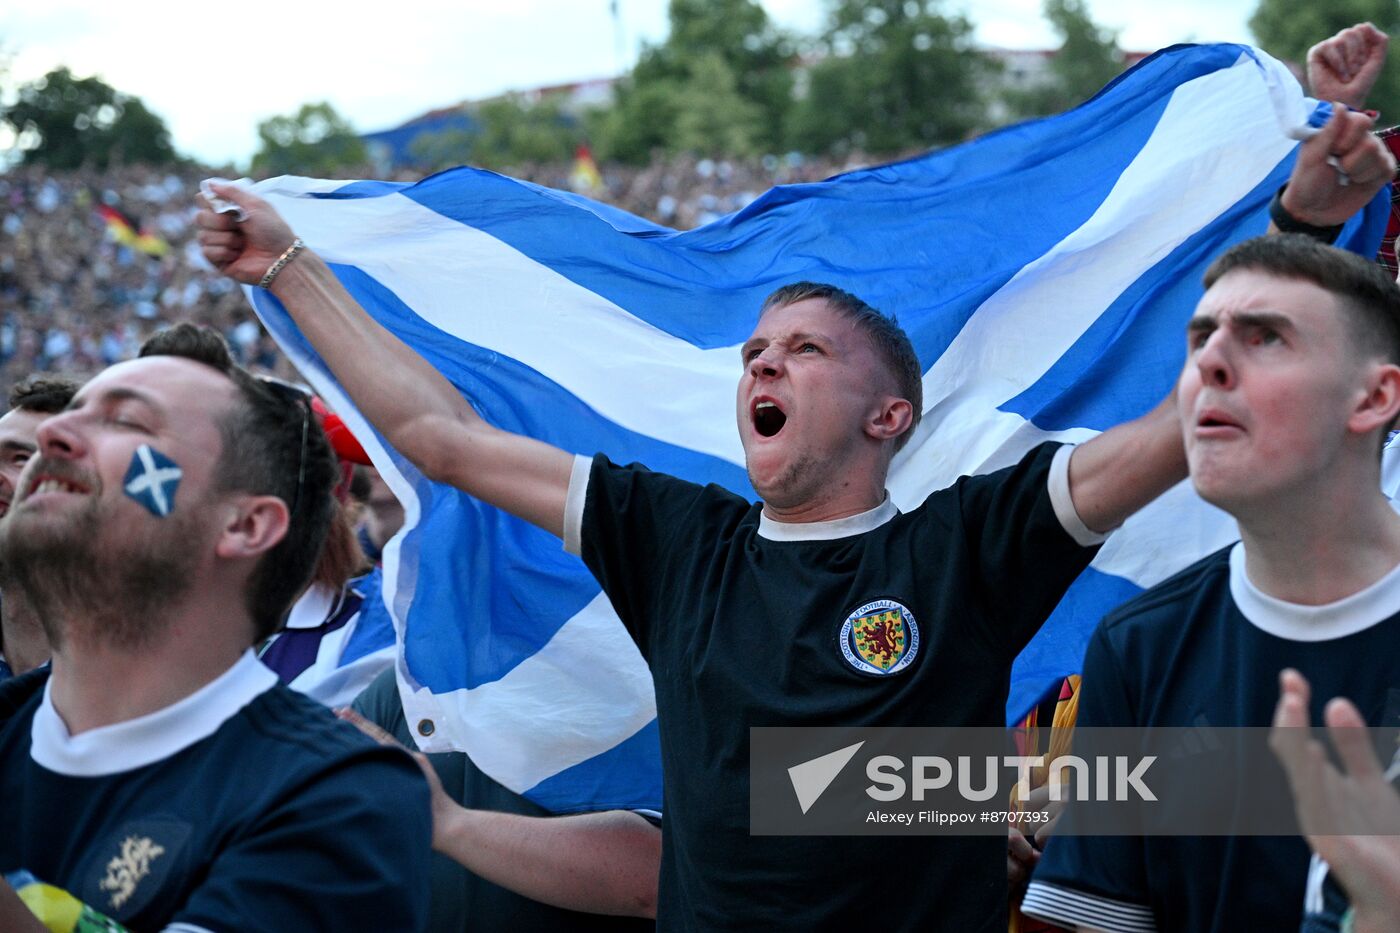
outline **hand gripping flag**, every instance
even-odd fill
[[[442,371],[490,423],[581,453],[598,452],[752,496],[733,415],[739,356],[764,295],[804,278],[839,285],[900,319],[926,368],[924,422],[894,465],[889,490],[906,510],[957,477],[1003,468],[1046,439],[1079,441],[1147,411],[1169,391],[1184,361],[1184,325],[1199,297],[1206,264],[1229,245],[1267,230],[1266,204],[1291,171],[1297,137],[1325,121],[1329,108],[1307,99],[1281,64],[1246,46],[1174,46],[1149,58],[1070,113],[1009,128],[948,150],[811,184],[774,188],[742,211],[695,230],[678,233],[584,198],[472,169],[454,169],[413,185],[278,178],[258,186],[369,312]],[[588,571],[550,535],[452,489],[429,482],[369,428],[273,297],[249,290],[267,326],[309,380],[350,425],[407,509],[405,529],[386,551],[383,595],[396,624],[400,689],[408,720],[424,750],[464,749],[496,780],[554,810],[660,806],[655,710],[648,670]],[[1233,524],[1181,485],[1128,522],[1108,543],[1017,662],[1007,715],[1018,719],[1045,689],[1079,667],[1088,634],[1107,609],[1235,538]],[[1341,244],[1373,256],[1385,223],[1384,193],[1343,231]]]

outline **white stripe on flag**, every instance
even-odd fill
[[[446,217],[399,194],[343,201],[292,196],[301,180],[288,178],[260,191],[295,229],[316,230],[314,248],[327,261],[353,264],[377,280],[426,321],[457,338],[513,358],[563,386],[603,416],[633,431],[742,465],[744,456],[734,424],[736,384],[741,370],[738,346],[704,350],[662,331],[490,235]],[[606,360],[579,348],[606,347]],[[605,363],[610,376],[599,379],[599,367]]]
[[[647,665],[605,596],[601,593],[571,619],[542,648],[499,680],[476,687],[432,695],[426,689],[411,690],[404,684],[409,675],[401,658],[398,666],[401,694],[410,731],[419,736],[418,719],[434,719],[434,730],[430,741],[419,738],[420,747],[447,750],[451,747],[471,749],[474,763],[511,789],[524,790],[557,773],[600,754],[630,737],[655,718],[654,688]],[[513,736],[528,736],[530,740],[511,740]]]
[[[1028,264],[1008,283],[984,303],[924,376],[925,420],[896,468],[897,504],[906,509],[964,474],[983,473],[1017,460],[1033,443],[1050,436],[1073,440],[1073,435],[1024,434],[1025,418],[995,410],[1041,378],[1129,285],[1263,180],[1296,144],[1279,136],[1272,102],[1253,59],[1243,55],[1235,67],[1198,78],[1176,89],[1156,128],[1093,216],[1046,254]],[[1272,59],[1265,59],[1266,68],[1283,68]]]
[[[568,768],[606,752],[655,719],[654,691],[649,668],[606,597],[601,592],[557,631],[548,643],[499,680],[476,687],[435,694],[420,686],[406,667],[403,651],[404,625],[417,567],[404,568],[404,543],[421,518],[421,503],[411,481],[403,474],[342,389],[288,346],[289,355],[311,384],[343,418],[405,509],[405,524],[383,549],[383,597],[395,622],[398,685],[406,719],[420,749],[428,753],[471,749],[473,760],[486,774],[519,793]],[[416,727],[421,720],[431,720],[434,729],[426,736]]]

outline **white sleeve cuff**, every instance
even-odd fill
[[[1155,918],[1147,906],[1100,896],[1043,882],[1032,881],[1021,905],[1021,911],[1029,916],[1071,928],[1088,927],[1114,933],[1156,933]]]
[[[581,455],[575,455],[566,498],[563,531],[563,545],[565,552],[581,557],[582,550],[581,539],[585,503],[592,462],[592,458]]]
[[[1065,443],[1054,454],[1048,476],[1048,491],[1053,509],[1063,528],[1078,545],[1086,547],[1099,545],[1107,539],[1109,533],[1094,532],[1084,524],[1074,505],[1069,486],[1069,465],[1075,446]]]

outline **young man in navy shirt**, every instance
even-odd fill
[[[1237,518],[1242,541],[1203,560],[1112,613],[1094,633],[1086,657],[1078,719],[1081,726],[1197,727],[1267,726],[1272,720],[1281,669],[1299,670],[1313,685],[1313,719],[1326,699],[1345,695],[1371,726],[1400,724],[1395,697],[1400,686],[1400,519],[1380,488],[1380,450],[1400,410],[1400,288],[1378,265],[1299,235],[1248,240],[1222,255],[1206,274],[1207,291],[1187,329],[1188,358],[1176,395],[1192,482],[1203,498]],[[1303,916],[1309,852],[1302,837],[1075,836],[1073,805],[1040,862],[1022,908],[1029,914],[1081,929],[1106,931],[1297,929]],[[1271,760],[1252,763],[1237,784],[1218,787],[1222,813],[1239,815],[1243,795],[1284,784],[1284,772]]]
[[[219,335],[184,325],[148,341],[143,358],[112,366],[87,384],[64,411],[38,426],[36,455],[27,464],[0,532],[0,567],[36,610],[53,649],[52,667],[9,680],[0,689],[0,792],[7,816],[0,837],[0,871],[28,873],[130,929],[183,931],[420,929],[425,921],[430,822],[426,784],[408,755],[373,744],[318,705],[282,686],[251,649],[280,625],[291,601],[307,581],[325,535],[334,476],[330,450],[305,401],[236,367]],[[42,929],[7,885],[0,884],[0,929]]]
[[[761,504],[637,468],[572,454],[485,424],[444,377],[366,315],[314,251],[288,251],[294,235],[266,202],[246,192],[220,187],[215,192],[238,203],[247,220],[203,210],[198,217],[205,256],[240,281],[260,282],[269,265],[293,253],[271,286],[370,421],[424,472],[551,531],[588,562],[651,666],[656,684],[666,800],[658,924],[673,929],[834,928],[858,921],[884,893],[882,871],[850,869],[891,859],[920,880],[919,893],[890,906],[878,922],[886,928],[994,929],[1005,924],[1004,839],[752,838],[748,830],[748,729],[752,725],[925,723],[931,713],[951,725],[1000,725],[1011,660],[1093,555],[1098,536],[1185,475],[1180,443],[1167,407],[1073,449],[1044,444],[1013,469],[959,483],[905,517],[897,513],[884,490],[889,464],[920,415],[921,370],[906,336],[888,319],[840,289],[803,283],[772,296],[737,362],[739,432]],[[881,644],[859,642],[860,633],[883,625]],[[1012,575],[1026,582],[1013,594],[1000,583]]]

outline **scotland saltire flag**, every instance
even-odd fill
[[[162,518],[168,516],[174,507],[174,499],[182,477],[182,468],[147,444],[141,444],[134,453],[129,468],[123,479],[123,488],[126,493],[153,514]]]
[[[925,419],[895,463],[890,486],[896,504],[907,509],[960,476],[1000,469],[1045,439],[1079,441],[1147,411],[1169,391],[1184,361],[1184,324],[1201,294],[1202,270],[1228,245],[1266,231],[1268,199],[1288,177],[1298,139],[1327,118],[1280,63],[1246,46],[1219,45],[1170,48],[1147,59],[1076,110],[900,163],[772,190],[743,210],[700,229],[679,233],[579,197],[465,167],[411,185],[276,178],[258,186],[372,315],[443,371],[489,422],[581,454],[597,452],[752,496],[734,423],[739,354],[764,295],[801,279],[834,283],[899,316],[925,365]],[[584,566],[543,531],[423,477],[372,433],[274,298],[250,290],[262,319],[309,380],[346,419],[406,506],[406,528],[386,551],[383,595],[396,622],[400,686],[409,724],[425,750],[463,749],[498,781],[557,811],[660,805],[653,695],[648,669]],[[1078,670],[1089,632],[1107,609],[1235,538],[1233,525],[1182,485],[1126,524],[1078,581],[1016,666],[1008,716],[1018,718],[1054,680]],[[1389,198],[1384,194],[1343,232],[1341,243],[1370,256],[1379,243]]]

